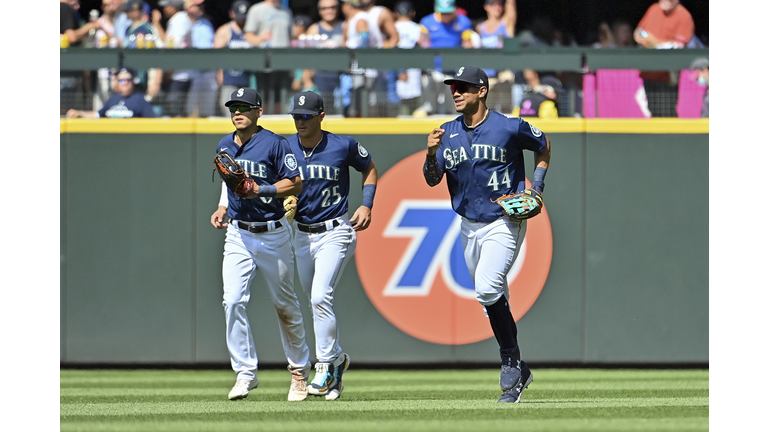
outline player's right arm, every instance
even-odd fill
[[[227,227],[226,216],[228,207],[228,196],[226,184],[222,181],[222,187],[219,204],[217,209],[211,217],[211,223],[215,228],[219,229],[223,229]]]
[[[440,128],[435,128],[428,137],[427,142],[427,154],[424,166],[423,167],[423,174],[428,185],[432,187],[440,183],[444,173],[443,169],[439,165],[436,155],[440,145],[441,139],[445,132],[445,130]]]
[[[283,198],[292,195],[297,195],[301,192],[303,184],[300,175],[295,177],[282,179],[275,183],[277,191],[276,197]]]
[[[251,199],[259,197],[272,197],[283,198],[292,195],[298,195],[302,189],[302,181],[299,175],[294,177],[284,178],[271,185],[260,185],[251,179],[245,179],[251,183],[251,190],[241,195],[242,198],[247,199]]]

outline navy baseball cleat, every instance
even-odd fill
[[[518,403],[520,400],[522,392],[530,385],[533,380],[533,376],[532,373],[525,363],[523,361],[522,368],[522,373],[521,378],[519,382],[513,389],[504,391],[502,395],[498,401],[500,403]]]
[[[499,380],[502,391],[506,391],[511,390],[519,383],[522,375],[520,367],[515,367],[503,364],[501,368],[500,381]]]
[[[309,394],[316,395],[326,395],[335,383],[334,367],[333,363],[316,363],[315,366],[316,371],[315,376],[308,388]]]
[[[346,353],[342,353],[332,364],[334,371],[335,382],[326,395],[326,400],[334,400],[340,397],[344,387],[342,379],[342,376],[349,366],[350,362],[350,358]]]

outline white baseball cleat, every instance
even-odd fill
[[[309,386],[308,390],[311,395],[326,395],[330,389],[335,383],[335,377],[333,371],[333,365],[329,363],[320,362],[315,364],[315,377]]]
[[[308,377],[300,375],[292,375],[292,381],[288,396],[288,401],[302,401],[307,399],[308,395]]]
[[[232,389],[229,393],[228,397],[230,400],[234,400],[246,398],[251,390],[257,388],[259,383],[258,379],[254,378],[253,380],[242,379],[238,379],[236,383]]]

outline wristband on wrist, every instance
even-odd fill
[[[535,190],[541,194],[544,188],[544,179],[546,175],[547,169],[542,167],[538,167],[534,170],[534,174],[531,188]]]
[[[367,184],[363,186],[363,196],[362,205],[372,210],[374,197],[376,189],[376,185],[372,184]]]
[[[277,194],[277,189],[275,185],[260,185],[259,188],[258,196],[263,197],[275,197]]]

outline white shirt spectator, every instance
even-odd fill
[[[407,75],[407,81],[397,80],[396,85],[396,90],[397,96],[401,99],[412,99],[421,96],[422,92],[422,86],[421,79],[422,73],[420,69],[409,68],[405,71]],[[394,22],[399,35],[398,48],[410,49],[416,46],[421,36],[421,30],[420,25],[412,21],[405,21],[399,20]]]

